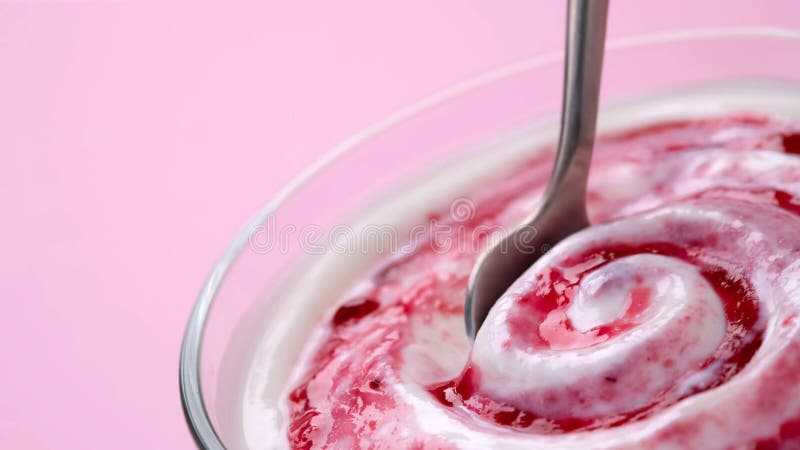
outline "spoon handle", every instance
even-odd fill
[[[606,30],[606,23],[609,0],[569,0],[568,11],[564,81],[560,134],[555,164],[545,196],[555,202],[572,206],[576,212],[586,215],[585,198],[596,124]]]

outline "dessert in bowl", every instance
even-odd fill
[[[217,354],[186,368],[198,379],[182,381],[187,414],[203,446],[266,448],[790,448],[800,440],[800,319],[800,267],[796,263],[800,232],[800,87],[794,83],[800,69],[765,60],[757,67],[700,66],[688,76],[650,77],[646,68],[636,75],[656,83],[627,92],[631,81],[611,51],[607,56],[606,83],[629,100],[603,103],[589,189],[591,227],[554,246],[501,297],[472,344],[463,330],[463,304],[466,281],[478,252],[495,235],[528,215],[546,184],[552,162],[555,122],[544,118],[530,125],[530,111],[511,94],[529,74],[547,78],[550,65],[518,66],[491,83],[475,82],[465,105],[458,96],[448,106],[465,111],[511,110],[511,117],[484,128],[485,136],[499,136],[435,169],[418,170],[419,159],[403,158],[409,169],[385,183],[397,186],[392,194],[376,188],[371,207],[364,208],[365,197],[329,197],[353,202],[351,219],[323,204],[315,205],[317,231],[329,232],[326,244],[276,251],[267,233],[280,228],[281,207],[255,219],[232,252],[239,257],[222,280],[213,276],[205,294],[215,299],[211,316],[203,309],[206,331],[203,351]],[[707,39],[650,45],[682,47],[701,62],[721,53],[732,40],[751,50],[795,45],[791,31],[743,30],[706,35]],[[443,128],[413,122],[396,132],[397,141],[435,140]],[[312,252],[259,293],[259,277],[271,263],[276,273],[303,251]],[[356,166],[366,174],[415,151],[396,143],[385,164]],[[314,179],[304,201],[310,202],[330,185]],[[505,94],[489,99],[483,87],[507,82]],[[492,119],[461,114],[458,126]],[[202,392],[200,417],[187,396]],[[396,235],[365,233],[387,224]],[[221,294],[239,313],[224,315]],[[308,213],[309,203],[299,202],[294,214]],[[452,112],[443,104],[424,113]],[[637,46],[626,57],[641,61]],[[205,346],[210,334],[225,338]],[[365,190],[355,182],[350,193]]]

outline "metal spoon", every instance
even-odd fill
[[[594,140],[605,38],[608,0],[569,0],[568,8],[563,100],[559,140],[553,172],[542,199],[535,211],[518,227],[505,235],[479,257],[469,279],[465,308],[466,333],[472,340],[494,304],[510,285],[518,278],[543,254],[562,239],[589,225],[586,209],[586,189]]]

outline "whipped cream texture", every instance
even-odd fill
[[[515,224],[531,210],[546,183],[552,159],[550,150],[467,196],[475,210],[467,218],[431,214],[431,224],[447,223],[471,244],[443,248],[424,236],[412,250],[388,259],[331,310],[303,356],[285,400],[288,440],[293,448],[526,448],[530,449],[747,448],[800,448],[800,124],[753,114],[734,114],[701,119],[668,121],[599,137],[596,147],[588,195],[591,226],[552,247],[499,299],[471,344],[463,328],[463,303],[467,280],[478,251],[496,229]]]

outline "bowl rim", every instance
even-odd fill
[[[222,255],[216,261],[194,303],[183,336],[179,360],[179,383],[182,407],[187,424],[197,446],[204,449],[226,449],[213,425],[207,411],[200,383],[200,363],[205,326],[214,300],[224,278],[248,243],[253,231],[309,180],[344,155],[385,132],[445,102],[500,81],[549,65],[559,63],[563,60],[563,50],[554,50],[508,64],[446,87],[405,106],[353,134],[328,150],[323,155],[297,174],[254,214],[237,233]],[[753,25],[743,26],[713,27],[676,29],[661,32],[640,34],[609,39],[606,44],[606,51],[610,51],[685,41],[746,38],[761,38],[791,40],[800,40],[800,29],[782,27]]]

